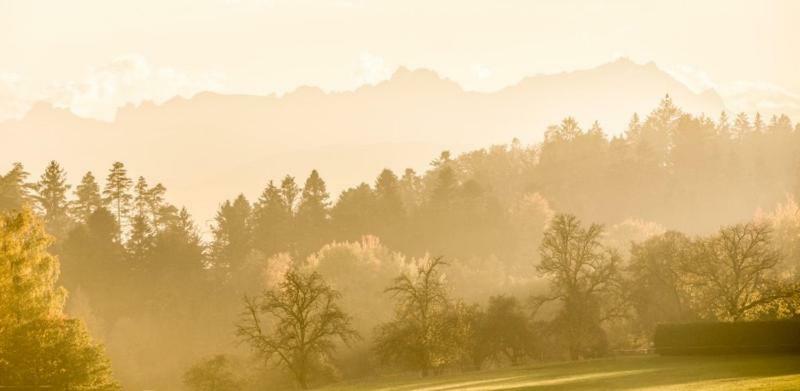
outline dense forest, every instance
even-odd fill
[[[717,119],[684,113],[667,97],[647,116],[633,115],[627,130],[612,138],[596,122],[585,127],[569,117],[547,129],[543,143],[526,146],[517,141],[455,156],[443,151],[425,172],[380,170],[373,183],[360,183],[332,199],[321,173],[313,170],[304,181],[288,176],[266,183],[262,193],[249,200],[245,195],[221,202],[208,237],[202,236],[187,210],[168,203],[167,187],[133,176],[120,161],[98,177],[88,171],[77,185],[67,184],[65,167],[54,161],[36,178],[17,162],[0,179],[0,244],[4,249],[35,241],[37,260],[49,270],[36,282],[49,292],[38,319],[46,323],[75,317],[86,325],[62,327],[81,341],[87,369],[100,374],[93,389],[114,388],[105,354],[119,383],[130,389],[171,389],[224,390],[311,387],[340,379],[416,370],[423,375],[517,364],[534,360],[579,359],[648,349],[656,323],[672,321],[800,318],[800,208],[800,128],[787,118],[721,114]],[[25,323],[0,313],[0,331]],[[25,250],[18,256],[0,255],[0,267],[12,269]],[[0,280],[0,294],[12,296],[13,282]],[[0,359],[0,380],[11,364]],[[31,293],[28,304],[46,299]],[[88,333],[105,348],[88,340]]]

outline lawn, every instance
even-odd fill
[[[736,355],[730,356],[706,356],[672,357],[648,356],[615,358],[566,363],[543,364],[516,368],[447,375],[425,378],[410,376],[397,376],[336,384],[321,389],[326,391],[349,390],[371,390],[394,391],[419,390],[429,391],[460,390],[628,390],[800,390],[800,355]]]

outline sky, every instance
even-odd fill
[[[642,63],[652,61],[697,92],[714,87],[731,111],[800,111],[800,53],[796,37],[800,37],[800,1],[561,1],[299,0],[150,0],[124,1],[98,0],[0,0],[0,120],[23,115],[34,101],[46,101],[85,117],[112,120],[117,107],[147,100],[162,102],[177,95],[188,96],[204,90],[235,94],[282,94],[302,85],[315,85],[327,90],[346,90],[387,79],[398,66],[429,68],[471,90],[495,90],[514,83],[527,76],[590,68],[623,56]]]

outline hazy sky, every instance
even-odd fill
[[[638,62],[652,61],[695,89],[716,88],[732,109],[756,110],[786,106],[788,112],[800,109],[800,1],[489,1],[229,0],[191,0],[82,1],[0,0],[0,118],[21,114],[35,100],[48,100],[87,116],[110,119],[117,106],[146,99],[160,102],[177,94],[190,95],[201,90],[262,94],[286,91],[304,83],[330,89],[346,89],[387,78],[398,65],[430,68],[470,89],[491,90],[513,83],[525,76],[592,67],[624,55]]]

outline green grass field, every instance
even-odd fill
[[[568,363],[556,363],[506,369],[446,375],[424,378],[409,376],[398,376],[337,384],[326,387],[324,391],[347,390],[373,390],[394,391],[417,390],[433,391],[452,390],[679,390],[800,390],[800,355],[744,355],[743,356],[669,357],[649,356],[614,358]]]

